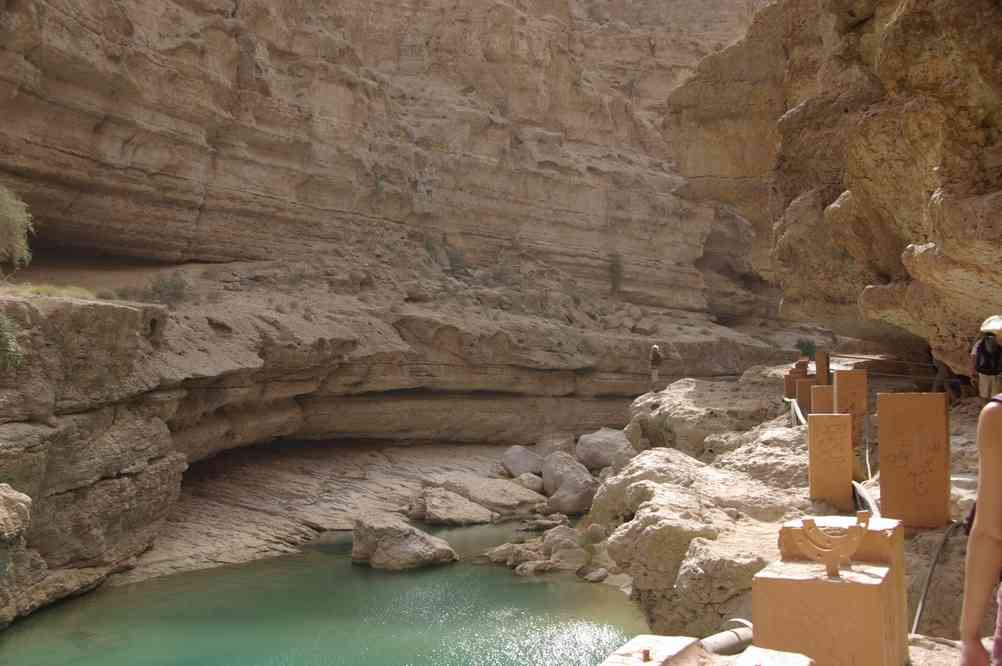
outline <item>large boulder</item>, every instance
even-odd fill
[[[565,481],[571,478],[578,477],[591,476],[587,468],[576,460],[573,456],[565,452],[555,452],[546,458],[543,465],[542,474],[545,495],[553,495]]]
[[[544,462],[543,471],[544,492],[551,494],[547,507],[550,512],[573,514],[586,513],[590,508],[593,499],[599,483],[592,477],[587,468],[568,454],[563,452],[557,452],[550,455]]]
[[[581,436],[578,440],[575,452],[576,459],[590,470],[599,470],[612,465],[616,462],[624,462],[636,454],[627,437],[622,430],[603,428],[601,430]]]
[[[440,475],[428,481],[428,485],[444,488],[503,516],[522,515],[538,513],[546,507],[547,498],[510,480],[480,477],[475,475],[457,472]]]
[[[506,450],[502,457],[502,465],[512,477],[518,477],[524,474],[540,474],[543,462],[543,458],[535,452],[523,446],[513,446]]]
[[[582,514],[589,511],[593,500],[599,486],[598,481],[590,477],[575,476],[565,481],[549,499],[547,506],[547,511],[568,514]]]
[[[560,451],[573,455],[576,444],[576,438],[574,434],[570,433],[557,433],[547,435],[539,439],[534,447],[537,454],[544,458],[544,459],[553,453]]]
[[[500,515],[480,505],[475,503],[460,495],[443,488],[425,487],[413,500],[408,514],[412,519],[419,520],[434,525],[466,525],[490,523],[498,519]]]
[[[704,453],[706,438],[714,434],[751,429],[761,423],[782,413],[783,405],[780,392],[771,393],[749,387],[739,382],[716,381],[686,378],[675,382],[662,391],[646,394],[635,400],[631,407],[631,429],[641,428],[640,438],[649,441],[651,446],[676,448],[692,456],[699,457]]]
[[[393,570],[403,570],[458,561],[458,556],[445,540],[427,534],[411,525],[398,515],[382,512],[371,512],[356,518],[353,536],[352,561],[366,562],[374,568]]]

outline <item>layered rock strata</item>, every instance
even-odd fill
[[[934,1],[869,0],[864,2],[783,0],[758,13],[744,40],[702,62],[695,76],[670,94],[668,121],[680,154],[679,166],[694,201],[720,201],[741,212],[757,231],[752,262],[759,273],[782,284],[784,314],[833,325],[837,330],[888,339],[924,339],[957,372],[966,372],[966,353],[982,319],[1002,309],[997,273],[999,250],[995,222],[1002,212],[1002,49],[993,37],[1002,27],[1002,8],[990,0],[959,4]]]
[[[416,234],[449,261],[504,270],[499,258],[529,250],[590,289],[607,289],[613,272],[623,297],[637,303],[702,310],[714,289],[696,263],[707,254],[724,263],[740,260],[747,248],[706,240],[732,235],[710,207],[685,202],[673,193],[681,184],[659,118],[665,95],[689,75],[699,59],[741,36],[762,0],[720,0],[678,3],[571,0],[511,4],[487,0],[399,4],[239,1],[116,6],[49,0],[29,0],[0,9],[0,111],[0,181],[26,197],[39,222],[39,243],[52,247],[178,262],[304,257],[318,252],[344,255],[346,246],[362,244],[372,258],[399,232]]]

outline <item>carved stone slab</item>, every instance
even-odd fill
[[[950,522],[950,474],[949,419],[947,397],[945,393],[894,393],[878,395],[878,406],[880,449],[880,478],[882,515],[899,519],[908,527],[939,528]]]
[[[811,498],[828,502],[841,511],[852,511],[854,507],[852,488],[853,462],[852,433],[852,416],[848,414],[811,414],[808,418],[809,491]]]

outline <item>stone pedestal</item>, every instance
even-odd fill
[[[805,417],[811,412],[811,391],[815,383],[815,378],[812,376],[805,378],[801,378],[796,381],[796,398],[801,410]]]
[[[755,646],[763,648],[803,654],[813,659],[818,666],[844,666],[848,664],[863,666],[904,666],[906,655],[901,653],[902,642],[895,632],[894,614],[896,610],[895,591],[888,566],[853,563],[852,569],[842,569],[838,579],[827,578],[823,567],[816,564],[780,561],[770,565],[756,575],[753,582],[753,620],[755,628]]]
[[[854,370],[852,371],[836,371],[833,376],[833,388],[834,412],[842,414],[851,414],[853,418],[853,441],[854,447],[863,446],[866,421],[869,412],[868,391],[868,379],[867,372],[863,370]]]
[[[893,588],[892,611],[890,629],[899,642],[900,655],[908,655],[907,641],[909,629],[907,603],[907,584],[905,572],[904,537],[904,528],[901,521],[884,517],[870,519],[867,531],[853,557],[854,561],[888,566],[890,570],[890,581]],[[784,524],[780,531],[779,547],[783,561],[808,561],[795,542],[794,533],[804,530],[802,521],[798,519]],[[856,522],[854,518],[846,516],[826,516],[813,518],[815,522],[824,532],[837,537],[843,535]]]
[[[950,461],[948,401],[945,393],[895,393],[878,395],[878,414],[880,421],[880,477],[882,514],[888,517],[901,519],[907,527],[938,528],[950,522]]]
[[[834,407],[834,388],[830,385],[814,385],[811,391],[811,403],[812,413],[819,414],[832,414],[836,413]]]
[[[847,414],[813,414],[808,417],[809,486],[811,498],[827,502],[842,511],[851,512],[854,508],[852,487],[853,471],[852,416]]]
[[[815,357],[816,373],[819,385],[830,385],[830,358],[828,352],[818,351]]]
[[[807,373],[806,369],[802,369],[795,367],[788,371],[784,377],[784,397],[792,399],[796,398],[796,382],[800,379],[807,377]]]

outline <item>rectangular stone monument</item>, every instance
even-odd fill
[[[840,510],[850,512],[854,510],[854,504],[852,487],[853,471],[852,416],[847,414],[811,414],[808,418],[809,488],[810,498],[827,502]]]
[[[901,521],[884,517],[871,518],[866,533],[853,557],[854,561],[865,563],[887,565],[890,569],[890,575],[893,591],[892,621],[888,626],[900,645],[900,655],[907,655],[908,632],[907,585],[904,549],[904,528]],[[785,561],[808,561],[795,542],[796,534],[803,531],[803,520],[798,519],[785,523],[780,530],[779,543],[781,558]],[[843,535],[855,522],[855,518],[847,516],[825,516],[814,518],[815,524],[829,534]]]
[[[816,372],[819,385],[830,385],[830,357],[828,353],[823,351],[817,351],[815,356]]]
[[[795,367],[789,370],[784,377],[784,397],[792,399],[796,399],[796,381],[807,376],[807,370]]]
[[[815,383],[815,379],[812,375],[811,377],[797,379],[796,384],[796,399],[805,418],[810,413],[811,407],[811,390]]]
[[[811,405],[812,413],[821,414],[835,414],[834,405],[834,390],[832,385],[814,385],[812,389]]]
[[[835,371],[833,381],[834,411],[837,413],[853,415],[853,441],[854,447],[860,447],[864,442],[866,418],[869,411],[868,384],[868,378],[866,370],[853,370],[851,371]]]
[[[950,522],[950,457],[948,401],[945,393],[883,393],[878,395],[878,414],[879,420],[881,509],[884,516],[902,520],[906,527],[939,528]]]
[[[843,666],[850,663],[865,666],[904,666],[905,660],[900,653],[900,642],[892,633],[893,590],[889,566],[854,563],[851,569],[841,571],[841,578],[831,579],[825,573],[824,567],[815,563],[779,561],[768,566],[757,574],[753,581],[753,606],[754,644],[758,647],[802,654],[814,660],[816,666]]]

